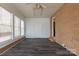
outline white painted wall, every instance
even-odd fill
[[[26,32],[26,38],[48,38],[50,33],[50,23],[49,18],[26,18],[26,23],[25,21],[26,25],[26,30],[25,28]]]

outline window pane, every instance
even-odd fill
[[[11,14],[9,12],[2,8],[0,8],[0,17],[1,15],[0,20],[0,24],[3,24],[10,25],[10,18]]]
[[[14,28],[15,26],[14,31],[15,32],[14,35],[15,37],[20,36],[20,19],[19,18],[15,16],[14,19]]]
[[[0,7],[0,42],[5,41],[11,39],[12,33],[11,27],[11,23],[12,19],[10,18],[12,17],[11,13],[4,9],[5,8]]]
[[[24,35],[24,22],[25,21],[21,20],[21,36]]]
[[[20,27],[20,19],[19,18],[15,16],[14,19],[15,23],[15,27]]]
[[[11,32],[11,27],[6,25],[0,25],[0,33],[9,32]]]

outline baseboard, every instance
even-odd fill
[[[60,43],[56,41],[56,42],[65,48],[73,53],[78,56],[79,54],[76,53],[74,49],[68,47],[64,44],[60,44]]]
[[[78,56],[79,54],[76,53],[74,49],[69,48],[66,46],[64,45],[66,44],[61,44],[54,39],[56,38],[50,38],[48,39],[52,42],[56,42],[62,46],[67,49],[73,53]]]
[[[48,38],[25,38],[28,39],[50,39]]]
[[[10,49],[14,47],[22,41],[23,41],[24,38],[20,38],[22,39],[19,39],[16,41],[2,48],[0,48],[0,55],[1,55]]]

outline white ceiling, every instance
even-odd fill
[[[24,17],[28,18],[26,17],[32,17],[30,18],[37,17],[50,17],[52,15],[61,8],[63,4],[61,3],[41,3],[43,4],[48,8],[44,8],[43,11],[42,15],[38,15],[41,13],[39,12],[37,12],[36,15],[34,15],[33,6],[35,6],[35,3],[10,3],[9,5],[13,7],[15,7],[15,8],[19,13],[20,11],[20,15],[21,13]]]

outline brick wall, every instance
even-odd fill
[[[56,41],[60,44],[69,49],[73,52],[75,52],[78,56],[79,54],[79,4],[64,4],[63,8],[54,15],[55,17],[56,15]]]

